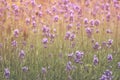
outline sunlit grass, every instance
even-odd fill
[[[105,71],[108,69],[112,71],[112,75],[108,76],[109,77],[113,76],[112,80],[120,80],[120,71],[119,67],[118,62],[120,62],[120,54],[119,56],[120,50],[119,51],[120,44],[119,40],[120,32],[119,34],[120,29],[119,28],[120,22],[117,18],[117,15],[120,14],[119,9],[115,9],[113,1],[109,3],[110,10],[102,10],[100,5],[107,2],[101,2],[97,4],[97,0],[91,1],[89,6],[85,5],[85,1],[81,1],[81,2],[73,0],[71,3],[79,6],[83,13],[78,14],[77,10],[74,10],[72,6],[68,7],[66,12],[60,13],[59,10],[65,10],[63,6],[66,4],[61,1],[56,1],[56,5],[54,1],[48,0],[52,3],[43,2],[45,1],[36,1],[37,5],[41,4],[42,6],[40,10],[36,6],[32,7],[31,3],[24,5],[22,5],[26,2],[21,3],[16,1],[17,2],[10,2],[12,1],[7,2],[9,7],[9,10],[6,9],[1,12],[2,16],[0,16],[0,72],[0,80],[99,80]],[[90,20],[99,20],[98,26],[90,26]],[[96,16],[91,15],[90,11],[97,7],[95,6],[99,7]],[[18,14],[16,17],[14,10],[11,6],[15,3],[18,8]],[[77,51],[81,53],[84,52],[83,56],[79,55],[81,60],[77,62]],[[107,12],[111,13],[110,21],[107,21],[106,18]],[[0,0],[0,10],[6,6]],[[109,62],[108,58],[108,54],[111,54],[113,58]],[[94,58],[96,54],[98,61],[95,66]],[[86,17],[88,20],[88,24],[83,24]],[[70,23],[73,26],[68,30],[67,28]],[[7,76],[5,71],[6,67],[9,71]],[[43,12],[40,17],[38,15],[39,11]],[[58,12],[51,11],[55,7]],[[70,21],[71,14],[73,14],[73,20]],[[27,25],[26,19],[30,18],[30,23],[29,21]],[[68,33],[66,32],[70,32],[69,38],[66,37]],[[58,20],[59,21],[55,20],[55,16],[58,16]],[[43,41],[44,37],[48,40]],[[18,32],[14,32],[17,28]],[[49,9],[51,13],[47,12]],[[21,53],[21,51],[22,50],[25,52]],[[73,53],[73,56],[69,55]],[[69,1],[66,5],[69,4]],[[25,68],[25,71],[22,69]],[[5,77],[8,76],[8,79]],[[107,80],[111,80],[110,78]],[[105,42],[105,44],[102,43]],[[44,29],[45,26],[45,31]],[[109,42],[112,41],[114,42]]]

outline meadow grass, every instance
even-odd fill
[[[1,6],[0,7],[0,8],[4,10],[0,12],[3,16],[0,16],[0,68],[0,80],[99,80],[106,70],[108,69],[113,72],[112,73],[107,79],[102,79],[105,80],[120,80],[120,65],[118,65],[118,62],[120,62],[120,44],[119,37],[120,35],[119,30],[120,20],[117,20],[117,14],[119,14],[120,16],[120,9],[116,9],[115,10],[113,0],[111,3],[107,2],[100,2],[99,6],[94,4],[96,4],[100,1],[95,0],[91,1],[89,6],[85,6],[84,2],[79,3],[79,2],[73,0],[72,4],[78,5],[81,8],[82,12],[81,17],[79,17],[78,13],[74,11],[71,7],[67,7],[68,11],[68,12],[63,12],[63,15],[59,12],[52,12],[53,2],[50,3],[52,4],[46,3],[46,5],[42,7],[41,11],[43,16],[39,17],[36,15],[36,11],[40,11],[38,10],[40,9],[31,6],[31,2],[30,4],[26,4],[27,6],[22,5],[26,2],[21,3],[17,2],[7,2],[10,8],[9,10],[5,9],[6,5],[1,2],[3,1],[0,1]],[[84,19],[88,17],[88,20],[94,19],[95,21],[96,19],[100,21],[99,25],[91,27],[89,23],[88,24],[84,24]],[[63,2],[61,1],[56,1],[55,8],[57,8],[57,10],[65,10],[62,7]],[[102,3],[104,4],[108,3],[110,8],[110,10],[104,10],[100,9],[100,7]],[[90,12],[95,6],[99,7],[95,17],[90,14]],[[15,14],[14,9],[11,8],[12,4],[17,4],[19,13],[15,12],[19,16],[15,16]],[[82,51],[79,53],[84,53],[83,57],[80,54],[80,61],[78,62],[74,61],[77,59],[77,52],[75,51]],[[73,22],[69,22],[69,18],[71,15],[69,10],[72,10],[74,14],[74,18]],[[111,17],[109,22],[105,20],[107,11],[111,13]],[[70,38],[65,40],[66,32],[70,32]],[[94,64],[94,55],[96,55],[99,61]],[[96,50],[92,47],[96,45],[96,41],[100,44],[99,45]],[[26,25],[26,18],[30,18],[30,24]],[[72,28],[68,30],[66,27],[68,24],[72,24]],[[112,60],[108,61],[108,54],[112,54]],[[54,21],[54,16],[55,16],[57,15],[59,16],[58,21]],[[47,14],[46,9],[50,9],[52,15]],[[48,26],[45,30],[50,29],[44,33],[43,28],[44,26]],[[7,67],[10,72],[11,73],[6,74],[5,70]],[[42,38],[47,38],[48,41],[44,43]],[[90,33],[86,33],[86,29],[90,28]],[[105,31],[109,28],[112,32],[108,33]],[[23,68],[25,65],[28,69],[27,68],[24,72]],[[55,34],[54,38],[50,38],[52,34]],[[34,27],[33,23],[31,22],[35,21],[36,26]],[[79,29],[77,29],[77,24],[80,23]],[[103,46],[102,42],[105,41],[106,45]],[[18,29],[18,33],[15,33],[15,29]],[[113,40],[114,41],[109,44],[109,40]],[[68,13],[66,18],[64,18],[64,17],[66,13]],[[59,4],[56,4],[60,2],[62,6],[59,6]],[[11,42],[13,42],[14,41],[18,42],[16,44]],[[22,55],[21,50],[25,51]],[[73,56],[67,56],[73,53]],[[35,17],[35,20],[31,18]],[[66,5],[70,3],[69,1]],[[67,63],[71,62],[71,64]],[[5,77],[8,76],[8,78]],[[103,10],[103,15],[102,13]],[[55,29],[56,31],[53,30]]]

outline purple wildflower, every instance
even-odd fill
[[[23,59],[25,57],[25,53],[24,50],[21,50],[19,53],[19,58]]]
[[[78,5],[75,5],[74,8],[74,10],[79,11],[77,10],[81,10],[80,9]]]
[[[51,40],[55,38],[55,34],[51,34],[48,36],[52,39]]]
[[[29,25],[30,23],[30,18],[26,18],[26,24]]]
[[[84,53],[85,52],[76,51],[76,55],[75,62],[78,63],[80,62],[83,57]]]
[[[57,15],[55,16],[54,17],[54,22],[58,22],[59,16]]]
[[[39,5],[38,6],[39,10],[41,10],[42,6],[41,4]]]
[[[53,15],[51,11],[49,10],[46,11],[48,15],[52,16]]]
[[[43,67],[42,68],[42,73],[45,74],[47,73],[47,69]]]
[[[97,65],[99,62],[98,58],[95,54],[93,60],[94,65]]]
[[[13,41],[12,42],[12,46],[16,47],[17,45],[17,41],[15,40]]]
[[[108,30],[107,28],[106,33],[112,33],[112,32],[109,28]]]
[[[103,41],[102,43],[102,47],[106,47],[107,45],[106,41]]]
[[[120,21],[120,15],[117,15],[117,20]]]
[[[38,14],[39,17],[42,17],[42,13],[41,10]]]
[[[36,17],[34,16],[32,16],[32,20],[33,22],[36,21]]]
[[[93,10],[92,9],[91,14],[94,18],[96,16],[96,12],[97,11]]]
[[[95,26],[99,26],[100,22],[99,20],[95,20],[94,23]]]
[[[80,30],[81,24],[78,23],[76,26],[76,29],[79,30]]]
[[[69,3],[69,0],[62,0],[65,5]]]
[[[68,53],[68,58],[73,58],[73,55],[75,54],[71,53],[69,55]]]
[[[93,47],[95,50],[99,50],[101,48],[98,42],[96,42]]]
[[[88,27],[87,29],[86,27],[86,32],[88,37],[91,37],[92,33],[92,29]]]
[[[35,8],[36,4],[35,0],[31,0],[31,4],[33,8],[34,6]]]
[[[66,31],[65,40],[66,40],[70,38],[71,32],[69,30],[67,33]]]
[[[36,21],[33,21],[32,24],[34,28],[37,26]]]
[[[120,9],[120,4],[119,3],[115,3],[114,6],[116,9]]]
[[[100,79],[101,80],[107,80],[107,76],[103,74]]]
[[[23,72],[27,72],[28,71],[28,67],[24,66],[23,68],[22,66],[22,70]]]
[[[93,19],[89,21],[91,22],[89,22],[91,27],[95,26],[94,25],[94,20]]]
[[[72,65],[73,64],[69,61],[66,66],[66,71],[68,71],[68,72],[72,70],[73,69]]]
[[[113,3],[116,4],[118,3],[118,0],[113,0]]]
[[[107,58],[109,60],[107,61],[112,61],[113,59],[112,54],[108,54]]]
[[[107,69],[101,77],[100,80],[112,80],[112,71],[108,70]]]
[[[70,41],[73,41],[75,38],[76,36],[73,32],[70,36]]]
[[[25,47],[26,45],[26,41],[23,41],[22,43]]]
[[[20,30],[16,29],[14,31],[14,36],[17,37],[18,37],[19,33],[19,31]]]
[[[15,9],[17,5],[16,4],[12,4],[12,9],[14,10]]]
[[[90,2],[89,0],[85,0],[85,6],[89,6]]]
[[[87,25],[89,23],[88,18],[85,18],[84,20],[84,24]]]
[[[45,32],[49,32],[49,29],[45,24],[42,28],[42,32],[47,33]]]
[[[78,51],[76,51],[76,58],[79,59],[83,58],[84,52]]]
[[[99,33],[99,29],[96,29],[96,33]]]
[[[43,38],[42,42],[43,44],[47,44],[48,43],[48,39],[47,38]]]
[[[17,7],[16,5],[14,9],[16,15],[17,13],[18,15],[19,9],[18,5]]]
[[[104,73],[106,76],[110,78],[112,75],[112,71],[108,70],[107,69]]]
[[[110,9],[110,4],[108,3],[105,4],[105,8],[108,12]]]
[[[111,21],[110,20],[110,17],[111,15],[109,11],[108,14],[107,13],[106,18],[107,22]]]
[[[74,19],[74,15],[72,14],[70,14],[70,18],[69,21],[72,22],[73,22]]]
[[[53,12],[56,12],[56,6],[53,6],[52,9]]]
[[[53,29],[54,33],[56,33],[56,29],[55,28]]]
[[[109,47],[110,46],[111,46],[113,42],[112,38],[111,40],[110,38],[107,43]]]
[[[118,68],[120,68],[120,62],[118,62]]]
[[[10,77],[10,70],[7,68],[5,68],[4,71],[4,75],[6,79],[9,79]]]

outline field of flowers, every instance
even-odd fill
[[[120,80],[120,0],[35,0],[0,0],[0,80]]]

